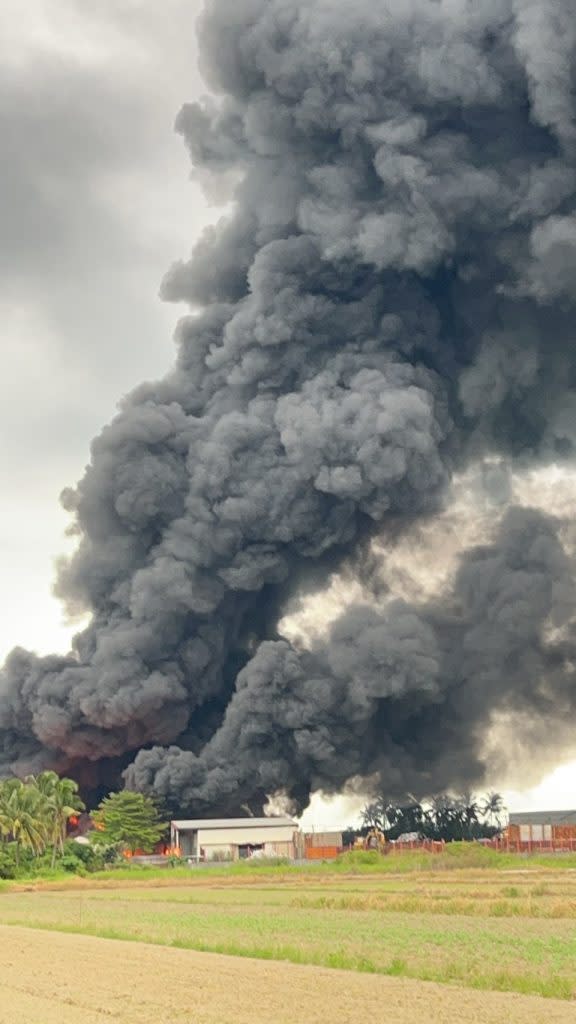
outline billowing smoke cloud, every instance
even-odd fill
[[[354,777],[380,776],[391,790],[425,793],[482,779],[482,742],[494,711],[517,707],[552,716],[572,709],[571,619],[573,566],[551,517],[516,507],[506,515],[491,545],[464,553],[450,592],[416,606],[394,601],[344,610],[325,641],[303,651],[278,635],[278,622],[293,595],[311,588],[389,529],[402,530],[442,509],[452,473],[489,454],[524,466],[573,456],[576,442],[576,360],[573,341],[576,276],[576,126],[574,94],[576,35],[571,0],[363,0],[352,7],[342,0],[209,0],[200,28],[203,71],[214,96],[183,108],[177,121],[200,179],[235,187],[234,212],[205,234],[188,261],[171,268],[162,287],[167,299],[189,301],[195,312],[179,325],[177,365],[162,382],[140,385],[94,443],[87,475],[64,499],[78,524],[79,550],[60,574],[59,592],[72,607],[91,611],[92,620],[67,657],[39,658],[18,650],[8,658],[0,684],[0,722],[5,768],[17,772],[36,764],[125,763],[139,750],[127,780],[194,809],[227,808],[281,788],[301,806],[313,789],[337,790]]]
[[[572,715],[576,707],[576,648],[572,639],[546,642],[546,625],[560,631],[570,620],[575,602],[574,565],[557,539],[557,525],[551,518],[531,509],[512,508],[505,516],[494,544],[473,549],[463,556],[453,588],[443,601],[414,606],[396,600],[380,611],[369,605],[352,606],[334,623],[326,641],[311,651],[297,652],[285,641],[265,642],[238,677],[236,692],[229,704],[222,727],[198,757],[177,748],[141,752],[128,772],[129,782],[207,809],[216,801],[251,797],[260,788],[263,793],[281,790],[289,779],[294,795],[305,799],[311,789],[338,793],[351,778],[376,774],[391,792],[447,790],[455,782],[471,785],[483,774],[478,755],[494,708],[543,716]]]

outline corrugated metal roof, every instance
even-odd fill
[[[576,810],[565,810],[561,811],[539,811],[511,812],[509,815],[509,823],[515,825],[576,825]]]
[[[181,831],[204,829],[222,829],[256,827],[287,827],[298,828],[297,822],[288,817],[268,817],[262,818],[249,817],[240,819],[204,819],[172,820],[171,825]]]

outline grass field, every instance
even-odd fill
[[[552,862],[553,866],[515,860],[512,867],[481,859],[482,867],[468,867],[467,855],[443,865],[433,857],[422,867],[416,858],[374,863],[362,861],[335,868],[325,865],[309,869],[264,868],[169,872],[151,878],[145,871],[110,873],[105,880],[84,879],[7,888],[0,895],[0,923],[156,943],[181,948],[311,964],[418,979],[453,982],[480,989],[521,992],[565,999],[576,999],[576,873],[564,857]]]

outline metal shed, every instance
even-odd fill
[[[268,817],[264,818],[219,819],[194,819],[172,820],[171,825],[171,847],[179,850],[182,857],[193,860],[240,859],[256,854],[294,859],[296,855],[296,837],[298,833],[298,824],[289,817]]]

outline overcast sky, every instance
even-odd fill
[[[98,0],[89,4],[81,0],[4,0],[0,8],[0,128],[3,152],[0,173],[2,232],[0,247],[0,322],[2,326],[3,394],[0,406],[0,466],[3,484],[0,500],[1,607],[0,658],[17,642],[45,652],[66,644],[69,633],[62,626],[60,608],[50,597],[54,557],[64,549],[65,518],[57,500],[62,487],[77,480],[86,464],[90,440],[111,415],[120,396],[144,378],[161,374],[172,359],[172,331],[181,309],[159,302],[159,280],[173,260],[186,254],[204,222],[216,216],[189,178],[189,162],[172,124],[182,102],[203,91],[196,68],[194,24],[200,0]]]
[[[62,488],[77,481],[88,458],[90,440],[111,415],[120,396],[144,378],[160,375],[171,362],[174,321],[185,310],[160,303],[157,292],[163,275],[173,260],[185,256],[203,225],[217,216],[189,178],[188,158],[172,124],[181,104],[203,91],[196,67],[194,24],[201,0],[36,0],[3,0],[0,10],[0,130],[4,155],[0,167],[1,238],[0,245],[0,315],[3,367],[0,413],[0,660],[17,643],[41,652],[66,649],[72,630],[51,594],[55,558],[66,549],[66,518],[57,501]],[[513,807],[576,805],[576,765],[561,769],[537,790],[507,796]],[[348,822],[356,805],[342,801],[331,812],[317,803],[306,819]]]

